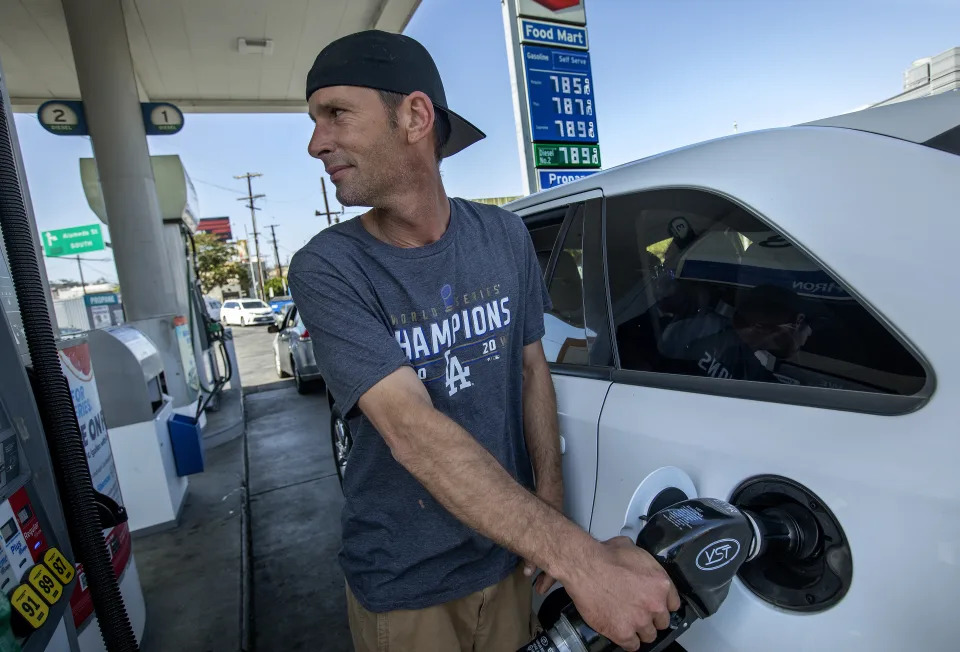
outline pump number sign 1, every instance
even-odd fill
[[[523,45],[523,59],[529,100],[532,140],[536,142],[560,142],[597,143],[598,137],[594,106],[593,84],[590,66],[589,53],[557,48]]]

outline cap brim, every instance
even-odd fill
[[[443,111],[447,115],[450,125],[450,132],[448,140],[442,150],[442,154],[445,159],[461,151],[471,145],[485,138],[487,136],[475,126],[457,114],[447,109],[437,106],[436,108]]]

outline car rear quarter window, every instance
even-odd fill
[[[717,383],[752,381],[791,387],[807,387],[900,396],[915,396],[928,384],[924,367],[897,337],[823,268],[757,216],[724,198],[699,190],[662,190],[612,197],[607,200],[606,245],[609,292],[618,354],[621,369],[711,379]]]
[[[579,206],[567,230],[562,244],[558,249],[548,287],[552,308],[544,313],[545,332],[542,341],[547,362],[587,365],[589,360],[584,314],[583,289],[583,207]]]

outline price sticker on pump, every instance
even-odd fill
[[[10,600],[12,606],[29,624],[35,628],[40,628],[44,623],[49,615],[49,608],[34,590],[28,584],[21,584],[13,593]]]
[[[72,564],[68,562],[61,552],[56,547],[51,547],[44,553],[43,562],[54,574],[61,583],[65,585],[69,584],[75,575],[75,571]]]
[[[49,604],[53,605],[63,596],[63,586],[43,564],[37,564],[31,570],[28,575],[28,582]]]
[[[528,93],[532,140],[536,142],[555,142],[598,143],[598,137],[589,53],[549,47],[522,45],[525,77]]]

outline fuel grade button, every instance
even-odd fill
[[[41,627],[46,621],[49,614],[49,608],[29,584],[23,584],[16,588],[11,596],[11,604],[16,612],[22,616],[30,626],[36,629]]]
[[[51,547],[44,553],[43,562],[54,574],[63,585],[69,584],[75,576],[75,571],[73,566],[56,547]]]
[[[55,604],[63,595],[63,586],[43,564],[37,564],[32,568],[28,574],[28,582],[41,596],[45,601],[51,605]]]

